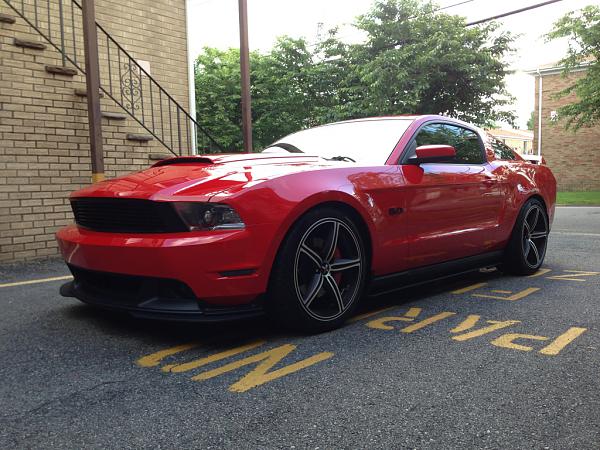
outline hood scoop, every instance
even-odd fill
[[[256,164],[263,164],[299,162],[303,160],[311,160],[319,159],[318,156],[302,154],[294,154],[288,153],[284,154],[268,153],[269,154],[261,153],[238,153],[234,154],[222,154],[195,156],[185,156],[166,159],[156,163],[151,167],[160,167],[179,164],[211,165],[233,163],[246,162]]]

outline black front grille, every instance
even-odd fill
[[[165,233],[189,231],[170,203],[138,199],[100,198],[78,198],[70,200],[76,223],[80,226],[95,231],[121,233]]]

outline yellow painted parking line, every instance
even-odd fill
[[[452,294],[461,294],[469,292],[480,288],[487,285],[487,283],[478,283],[456,290],[452,291]]]
[[[555,276],[551,277],[547,277],[547,279],[553,280],[564,281],[568,281],[583,282],[587,281],[585,279],[573,278],[572,278],[565,276]]]
[[[165,365],[160,369],[164,372],[170,372],[177,373],[184,372],[198,368],[208,364],[222,360],[245,352],[261,346],[267,342],[263,340],[260,340],[255,342],[228,350],[195,360],[180,364]]]
[[[266,383],[291,374],[328,359],[335,355],[331,352],[321,352],[310,357],[275,370],[270,370],[296,349],[296,345],[290,344],[285,344],[273,349],[235,361],[225,365],[199,374],[190,378],[194,381],[202,381],[210,379],[238,369],[245,366],[259,363],[256,367],[236,382],[229,387],[229,391],[242,393]]]
[[[513,341],[519,339],[526,339],[530,340],[543,341],[549,340],[549,338],[544,336],[533,335],[517,333],[508,333],[497,338],[491,341],[491,344],[500,347],[508,348],[523,351],[532,351],[534,347],[518,344]]]
[[[547,277],[547,279],[553,280],[570,281],[574,281],[583,282],[587,281],[584,277],[595,276],[600,274],[600,272],[596,272],[575,270],[563,270],[567,273],[564,275],[558,275]]]
[[[456,315],[456,312],[443,312],[438,314],[437,314],[421,321],[417,323],[410,325],[400,330],[401,332],[406,333],[411,333],[419,330],[429,325],[442,320],[451,316]]]
[[[395,317],[384,317],[377,319],[371,321],[366,324],[367,327],[375,329],[388,330],[392,330],[395,328],[387,324],[390,322],[399,321],[410,322],[415,320],[407,317],[399,317],[393,316]]]
[[[66,280],[72,279],[72,276],[68,275],[70,276],[50,277],[51,278],[37,279],[24,281],[7,283],[3,284],[0,284],[0,288],[4,288],[18,286],[36,284],[55,281]]]
[[[497,296],[484,294],[473,294],[473,296],[483,298],[489,298],[502,300],[515,301],[519,300],[541,290],[541,288],[527,288],[510,296],[506,297]],[[513,291],[508,291],[506,292],[510,293]]]
[[[504,328],[511,326],[515,324],[520,323],[520,321],[513,320],[501,321],[487,320],[486,322],[491,325],[462,334],[452,337],[453,340],[458,341],[466,341],[498,330]],[[473,323],[471,319],[467,318],[469,324]],[[462,328],[460,326],[456,328]]]
[[[371,317],[394,308],[394,306],[390,306],[392,307],[387,307],[377,310],[361,314],[351,318],[346,322],[348,323],[352,323]]]
[[[538,277],[550,272],[553,269],[546,268],[542,268],[537,271],[537,272],[533,274],[528,276],[528,278],[531,278]]]
[[[162,360],[170,356],[183,352],[190,350],[199,346],[199,343],[185,343],[177,346],[162,350],[140,358],[137,360],[137,364],[142,367],[151,367],[158,366]]]
[[[451,333],[460,333],[464,331],[466,331],[474,327],[480,319],[482,317],[479,315],[470,315],[462,322],[456,327],[450,330]]]
[[[571,327],[569,330],[558,337],[547,346],[540,350],[539,353],[546,355],[554,356],[559,354],[561,350],[587,330],[586,328],[575,327]]]
[[[392,316],[388,316],[377,319],[371,321],[366,324],[367,327],[375,329],[388,330],[393,330],[395,327],[388,325],[388,322],[401,321],[408,322],[412,322],[419,315],[422,310],[421,308],[411,307],[402,317]]]

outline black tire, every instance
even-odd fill
[[[267,304],[267,311],[270,317],[280,325],[303,332],[316,333],[338,328],[354,311],[364,290],[368,269],[364,240],[352,218],[340,210],[333,207],[325,206],[311,210],[301,217],[290,229],[280,248],[273,267],[270,280]]]
[[[504,260],[500,268],[505,273],[516,275],[531,275],[538,271],[542,265],[545,257],[547,246],[549,229],[548,216],[544,205],[538,200],[534,198],[528,200],[522,208],[518,216],[507,247],[505,251]]]

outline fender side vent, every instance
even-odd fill
[[[254,269],[238,269],[240,270],[235,270],[219,272],[219,274],[223,277],[230,277],[245,276],[254,274],[257,271]]]

